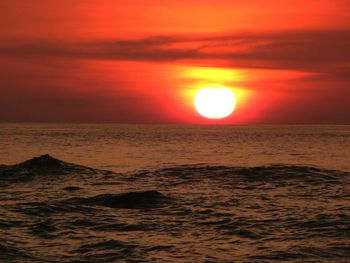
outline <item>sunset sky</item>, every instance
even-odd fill
[[[105,122],[128,123],[186,123],[273,124],[350,124],[350,0],[177,0],[0,0],[0,122]],[[232,88],[237,98],[236,110],[230,117],[220,120],[208,120],[198,114],[193,105],[194,95],[202,86],[221,85]]]

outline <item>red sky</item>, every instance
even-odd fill
[[[282,124],[350,124],[350,0],[264,0],[176,0],[98,0],[0,0],[0,122],[108,122],[131,123],[211,123],[256,124],[265,123]],[[199,116],[193,106],[193,96],[200,87],[213,83],[231,87],[238,96],[237,108],[233,115],[221,121],[208,121]]]

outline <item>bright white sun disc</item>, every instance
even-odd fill
[[[196,109],[199,114],[206,118],[211,119],[221,119],[227,117],[232,114],[236,106],[236,98],[234,92],[229,88],[214,87],[212,88],[203,88],[198,91],[195,96],[194,103]]]

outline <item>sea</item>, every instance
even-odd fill
[[[184,125],[86,124],[0,124],[0,262],[209,262],[350,262],[350,126],[330,125]]]

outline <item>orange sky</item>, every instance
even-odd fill
[[[269,1],[247,0],[180,0],[176,1],[164,0],[98,0],[1,0],[0,8],[0,122],[110,122],[133,123],[230,123],[247,124],[270,123],[327,123],[350,124],[350,78],[348,73],[350,66],[350,0],[313,0],[307,1],[289,0]],[[212,83],[217,83],[231,87],[238,96],[237,108],[233,115],[221,121],[209,121],[198,115],[193,106],[193,96],[200,87]]]

